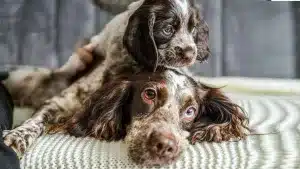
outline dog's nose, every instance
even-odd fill
[[[183,48],[178,46],[175,47],[176,55],[182,58],[183,59],[187,60],[191,60],[195,55],[195,51],[193,47],[192,46],[188,46]]]
[[[167,157],[171,157],[175,155],[178,149],[178,145],[174,135],[172,133],[168,132],[165,131],[161,132],[154,131],[151,135],[149,139],[150,139],[151,148],[152,152],[158,154],[156,155]]]

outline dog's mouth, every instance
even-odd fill
[[[197,59],[197,55],[195,54],[191,56],[187,57],[178,56],[173,50],[165,50],[167,51],[159,52],[159,55],[160,53],[158,64],[161,65],[177,68],[182,67],[189,66],[193,65],[196,61]]]

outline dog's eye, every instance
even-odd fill
[[[184,118],[188,118],[186,119],[193,118],[196,114],[196,108],[192,107],[189,107],[184,113]]]
[[[156,91],[153,89],[147,89],[144,91],[144,95],[143,95],[145,99],[150,100],[152,100],[156,98]]]
[[[168,36],[172,35],[174,32],[175,31],[173,26],[171,25],[166,26],[163,30],[164,34]]]

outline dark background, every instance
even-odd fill
[[[212,51],[212,56],[207,64],[198,64],[192,67],[193,71],[205,76],[231,76],[295,78],[300,76],[300,31],[300,2],[270,2],[259,0],[195,0],[203,5],[204,15],[210,27],[210,44]],[[102,27],[115,15],[107,11],[96,7],[88,0],[0,0],[0,65],[7,64],[27,64],[54,68],[63,64],[71,54],[76,41],[101,31]]]

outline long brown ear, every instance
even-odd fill
[[[201,15],[201,10],[199,5],[198,5],[194,2],[193,4],[192,2],[193,16],[194,16],[193,18],[195,26],[195,30],[193,34],[194,40],[196,44],[197,48],[197,60],[202,61],[200,62],[207,60],[207,59],[210,55],[209,40],[209,28],[207,24]]]
[[[109,83],[104,85],[101,89],[93,93],[91,97],[87,99],[82,110],[77,113],[69,120],[66,123],[61,129],[72,135],[77,136],[89,136],[94,137],[101,140],[107,140],[109,141],[122,139],[126,134],[126,124],[128,124],[130,115],[127,114],[125,105],[127,105],[128,98],[130,94],[130,82],[126,81],[117,82]]]
[[[130,16],[127,27],[123,38],[123,42],[129,53],[134,57],[136,61],[150,71],[155,71],[156,67],[157,67],[158,55],[157,47],[153,35],[153,29],[155,21],[155,14],[149,10],[146,6],[147,6],[147,0]]]
[[[241,107],[234,103],[218,89],[202,85],[201,90],[205,95],[201,100],[199,108],[199,112],[192,126],[191,133],[191,140],[193,144],[197,141],[213,141],[218,142],[223,141],[227,141],[231,139],[242,139],[245,137],[248,130],[247,123],[248,125],[248,120],[245,113]]]

